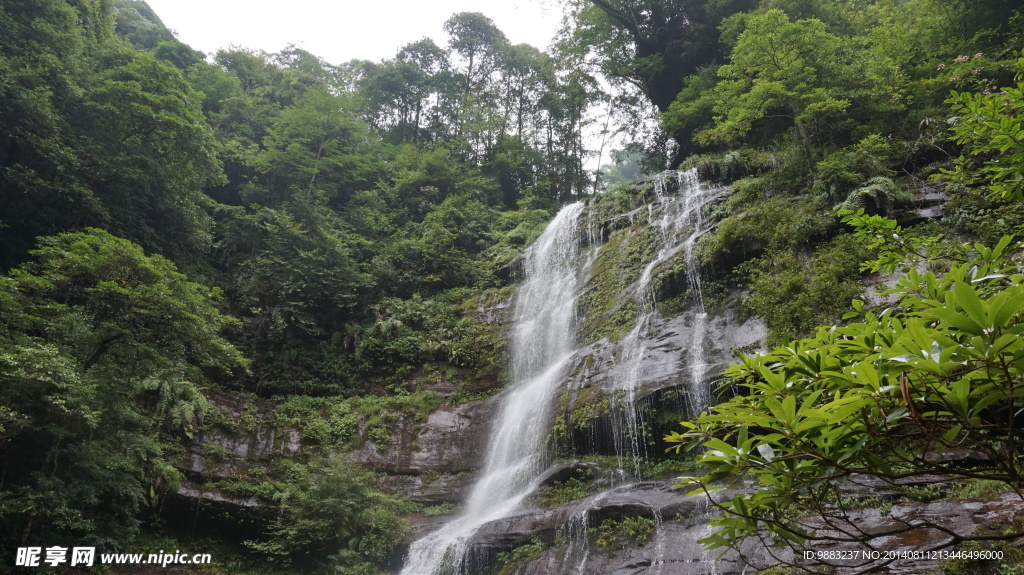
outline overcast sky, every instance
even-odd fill
[[[513,43],[529,43],[541,49],[546,48],[560,24],[561,14],[559,0],[361,0],[146,0],[168,28],[176,31],[179,39],[195,49],[209,53],[233,45],[275,52],[293,43],[335,65],[352,59],[379,60],[393,57],[401,46],[427,36],[433,37],[439,45],[445,45],[446,39],[442,26],[451,15],[458,12],[481,12],[493,20]]]

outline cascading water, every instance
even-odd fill
[[[645,432],[638,399],[645,376],[643,372],[649,348],[654,342],[656,320],[659,316],[656,310],[656,296],[652,281],[656,270],[674,259],[682,252],[690,291],[694,294],[692,336],[689,342],[687,367],[689,376],[687,390],[691,413],[696,413],[708,407],[710,398],[704,382],[707,366],[704,344],[707,315],[704,307],[700,276],[694,255],[695,243],[706,230],[704,226],[705,208],[727,191],[723,187],[705,185],[698,180],[695,169],[687,172],[664,172],[654,179],[655,200],[648,207],[649,224],[656,234],[657,254],[645,267],[632,288],[633,298],[639,309],[634,328],[619,343],[621,354],[615,369],[615,376],[609,379],[613,387],[609,391],[623,399],[622,404],[614,415],[614,438],[619,467],[640,475],[641,458],[646,455]],[[664,570],[665,539],[660,511],[652,508],[655,524],[655,542],[651,564],[651,573],[660,573]],[[588,554],[574,567],[574,573],[584,573]],[[673,180],[678,194],[670,194],[669,183]]]
[[[560,382],[565,379],[567,366],[575,348],[575,328],[574,305],[580,267],[579,222],[583,204],[577,203],[562,209],[525,255],[526,281],[517,292],[512,340],[512,386],[502,402],[500,412],[491,433],[488,455],[479,480],[474,487],[461,515],[411,546],[402,575],[429,575],[467,572],[473,568],[467,564],[467,544],[470,537],[485,523],[505,517],[536,487],[534,483],[547,464],[544,440],[548,431],[550,409]]]
[[[663,172],[654,181],[655,201],[648,206],[650,225],[656,231],[659,247],[656,256],[647,264],[633,288],[634,298],[640,309],[634,328],[620,343],[622,355],[617,367],[618,376],[612,379],[617,388],[611,391],[624,395],[624,405],[619,415],[616,451],[620,460],[631,458],[631,465],[639,475],[639,458],[645,454],[644,444],[640,439],[643,434],[642,423],[637,407],[637,395],[640,390],[646,353],[651,342],[652,323],[656,317],[655,294],[652,284],[653,272],[683,251],[687,278],[694,297],[695,313],[689,352],[690,385],[688,391],[691,413],[696,413],[708,406],[708,391],[703,384],[707,363],[704,351],[704,335],[706,319],[700,280],[693,249],[701,234],[706,231],[703,224],[706,206],[726,193],[723,187],[705,185],[698,180],[695,169],[685,172]],[[668,179],[674,179],[678,190],[678,195],[668,194]]]
[[[593,211],[583,218],[583,203],[564,207],[525,255],[526,280],[517,292],[512,340],[512,385],[503,400],[491,432],[489,449],[480,477],[467,500],[463,513],[436,531],[412,543],[402,575],[451,575],[482,572],[484,565],[475,565],[469,550],[470,540],[483,525],[509,516],[535,489],[550,459],[544,442],[550,430],[551,409],[559,392],[568,385],[581,358],[576,347],[575,302],[596,250],[582,250],[580,245],[599,245],[601,223],[593,221]],[[628,476],[640,476],[640,462],[645,450],[643,423],[638,405],[642,383],[648,376],[644,369],[659,326],[652,279],[659,268],[683,257],[690,291],[695,295],[686,365],[691,414],[707,407],[708,393],[703,389],[706,366],[703,332],[706,320],[693,248],[704,228],[705,207],[725,193],[723,188],[701,184],[693,171],[663,173],[654,181],[656,198],[648,207],[648,219],[655,236],[657,252],[628,292],[639,310],[634,329],[616,345],[616,363],[605,380],[604,390],[622,405],[613,414],[614,440],[619,463],[617,489],[629,491]],[[564,574],[585,575],[591,551],[588,541],[589,515],[601,502],[603,494],[596,497],[566,525],[567,550],[561,563]],[[666,573],[664,555],[666,544],[660,510],[652,507],[656,531],[650,573]],[[628,214],[631,220],[642,208]],[[670,182],[679,190],[671,194]]]

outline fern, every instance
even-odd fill
[[[851,191],[837,209],[855,211],[861,209],[889,217],[893,215],[894,207],[908,203],[912,198],[911,194],[898,186],[892,179],[882,176],[876,176],[866,181],[864,185]]]

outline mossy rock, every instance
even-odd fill
[[[591,343],[617,334],[619,338],[631,328],[636,318],[637,310],[631,294],[625,293],[640,277],[647,262],[654,258],[654,232],[648,227],[635,226],[611,232],[608,240],[599,250],[590,270],[584,293],[579,300],[579,312],[585,319],[578,330],[584,343]]]

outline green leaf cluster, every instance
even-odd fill
[[[873,476],[893,486],[939,475],[1000,481],[1008,488],[1021,488],[1024,453],[1018,420],[1024,353],[1024,277],[1019,273],[1019,247],[1008,236],[991,248],[976,243],[973,254],[963,249],[944,275],[910,269],[892,291],[896,304],[878,315],[866,310],[858,300],[847,317],[852,323],[819,330],[815,337],[792,341],[765,354],[742,358],[726,374],[745,391],[667,437],[667,441],[705,447],[700,460],[710,471],[694,482],[699,491],[714,490],[716,481],[751,473],[758,481],[758,489],[718,504],[724,514],[714,521],[718,530],[703,542],[711,547],[737,547],[744,538],[767,532],[780,542],[800,545],[815,538],[816,522],[805,517],[829,516],[847,528],[845,537],[858,542],[880,534],[860,532],[848,519],[841,503],[843,482],[855,476]],[[988,463],[970,469],[928,455],[954,448],[980,452]],[[872,225],[851,217],[851,222],[863,229]]]
[[[0,154],[0,203],[2,214],[0,265],[7,267],[24,259],[37,236],[84,229],[88,226],[102,227],[176,260],[193,262],[209,247],[211,221],[204,208],[210,203],[202,188],[218,183],[221,171],[215,156],[215,140],[199,106],[203,97],[184,80],[177,69],[147,53],[138,52],[121,43],[114,35],[114,15],[109,2],[70,3],[63,0],[46,0],[42,2],[5,2],[0,8]]]
[[[1024,56],[1016,61],[1018,72],[1016,85],[1003,87],[995,85],[983,86],[979,92],[954,92],[946,102],[950,104],[955,115],[952,130],[954,141],[965,146],[965,154],[958,158],[955,169],[945,172],[956,182],[966,186],[983,185],[993,194],[1018,201],[1024,200],[1024,121],[1021,116],[1024,111]]]
[[[589,530],[588,534],[593,537],[597,545],[608,550],[616,550],[623,549],[629,546],[642,546],[649,542],[655,532],[656,524],[653,519],[639,516],[629,516],[620,520],[612,519],[605,519],[596,527]]]
[[[212,411],[202,392],[207,385],[244,374],[246,361],[221,333],[237,322],[218,311],[219,291],[190,281],[165,257],[145,255],[139,246],[96,229],[44,239],[33,253],[36,259],[0,277],[0,421],[6,472],[0,490],[0,519],[9,549],[21,542],[44,541],[48,544],[94,544],[105,550],[124,549],[138,529],[141,511],[157,505],[162,494],[175,490],[183,478],[172,464],[184,454],[184,443],[194,438],[205,415]]]
[[[376,565],[383,564],[394,547],[406,536],[410,528],[408,521],[400,516],[416,511],[417,505],[403,498],[385,494],[378,490],[373,474],[352,464],[337,460],[328,460],[292,467],[284,489],[277,495],[280,513],[271,524],[267,539],[247,541],[249,547],[287,565],[293,564],[308,567],[317,566],[343,572],[377,573]]]

